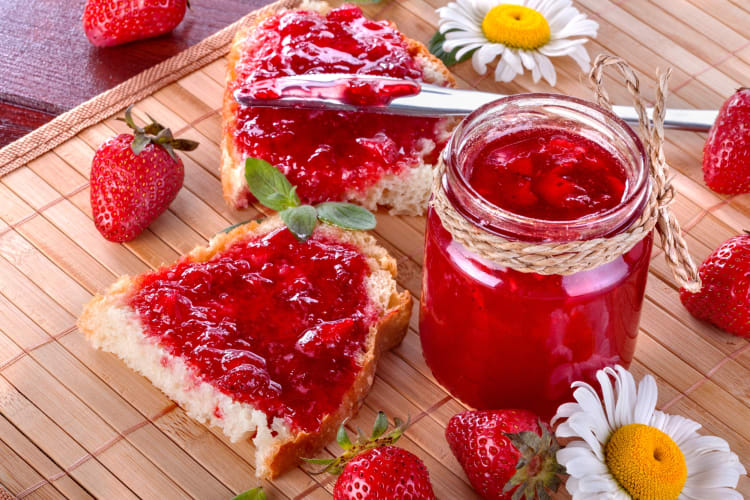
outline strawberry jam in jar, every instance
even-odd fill
[[[577,380],[592,382],[597,369],[616,364],[628,366],[633,358],[652,245],[652,233],[616,259],[586,270],[565,275],[521,272],[481,257],[451,237],[433,206],[428,210],[420,317],[420,333],[424,356],[437,380],[464,403],[480,409],[526,408],[547,419],[572,396],[571,383]],[[442,189],[456,212],[479,229],[511,241],[538,243],[581,241],[613,236],[628,229],[644,211],[650,192],[648,162],[640,141],[630,127],[610,112],[582,100],[551,94],[526,94],[505,98],[478,109],[459,125],[443,153]]]

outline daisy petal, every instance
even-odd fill
[[[560,29],[552,33],[551,39],[554,40],[571,37],[590,37],[592,38],[596,36],[599,26],[595,21],[588,19],[583,13],[576,13],[573,17],[568,19],[565,25]]]
[[[523,73],[523,67],[519,57],[512,49],[505,47],[501,57],[501,59],[496,68],[495,73],[495,80],[501,82],[511,81],[516,75]]]
[[[654,378],[647,374],[640,382],[638,388],[637,400],[635,406],[633,416],[633,422],[648,425],[654,412],[658,394],[658,390]]]
[[[615,374],[616,386],[616,390],[618,394],[615,410],[615,426],[620,427],[632,423],[632,412],[637,396],[635,384],[632,376],[622,367],[618,365],[614,369],[609,371]]]
[[[473,42],[469,42],[465,40],[447,40],[443,42],[443,50],[449,52],[461,47],[468,46],[477,47],[483,44],[481,43]]]
[[[540,70],[542,76],[551,86],[555,86],[556,82],[556,73],[554,67],[548,57],[543,55],[538,52],[532,52],[533,56]]]
[[[692,500],[743,500],[744,498],[742,494],[733,489],[725,488],[712,488],[708,489],[698,488],[689,488],[686,486],[679,496],[679,499]]]
[[[566,418],[578,411],[580,411],[579,405],[575,403],[565,403],[559,406],[555,415],[550,422],[550,426],[554,427],[557,421],[562,418]]]
[[[558,57],[568,55],[574,50],[576,46],[582,45],[587,41],[584,39],[579,39],[571,40],[565,39],[563,40],[559,40],[551,41],[538,49],[539,52],[550,57]]]
[[[602,443],[596,434],[594,430],[596,426],[594,420],[584,413],[577,413],[569,418],[565,424],[569,426],[575,433],[575,435],[586,442],[586,443],[600,460],[604,461],[604,452]]]
[[[658,411],[654,411],[650,424],[666,433],[674,440],[676,444],[682,448],[688,440],[701,437],[697,433],[701,425],[694,421],[678,415],[669,415]]]
[[[575,477],[582,477],[589,474],[609,474],[608,469],[606,465],[588,450],[578,449],[569,450],[566,448],[557,453],[558,462],[564,465],[568,474]],[[563,455],[563,459],[560,458],[563,451],[576,451],[575,455],[567,456]]]
[[[533,58],[528,51],[524,50],[519,50],[519,55],[521,59],[522,63],[525,68],[529,70],[533,70],[536,66]]]
[[[496,57],[502,53],[504,48],[503,45],[497,44],[484,44],[472,55],[472,65],[476,72],[483,75],[487,70],[487,64],[493,61]]]
[[[571,7],[557,10],[545,14],[551,33],[556,34],[566,27],[574,17],[580,13],[577,9]]]
[[[712,473],[715,471],[722,470],[732,474],[725,483],[714,485],[719,486],[735,487],[740,474],[746,474],[744,466],[740,463],[738,458],[734,453],[728,452],[713,452],[690,458],[686,462],[692,478],[699,474]]]
[[[612,424],[614,421],[614,417],[615,399],[611,382],[605,371],[599,370],[596,374],[596,378],[599,383],[603,397],[602,400],[603,406],[605,410],[607,422],[611,432],[613,431]]]
[[[727,453],[731,451],[728,444],[724,439],[714,436],[708,436],[698,435],[698,436],[682,443],[680,447],[684,454],[688,457],[695,455],[699,455],[714,451],[725,452]]]
[[[467,36],[480,37],[486,42],[486,38],[481,31],[476,29],[474,26],[468,26],[458,21],[451,20],[443,23],[439,26],[439,31],[444,34],[446,38],[462,38]]]
[[[574,397],[578,402],[582,410],[591,422],[591,428],[600,443],[604,444],[610,436],[610,428],[608,424],[607,419],[597,394],[591,390],[581,387],[574,392]]]
[[[538,66],[534,64],[534,66],[531,71],[532,71],[532,79],[535,84],[538,83],[541,78],[541,72]]]
[[[721,487],[736,488],[739,478],[738,472],[734,467],[715,467],[712,469],[696,473],[690,473],[688,477],[691,485],[702,488],[719,488]]]
[[[579,479],[579,487],[581,491],[587,492],[590,494],[613,493],[619,490],[619,486],[611,476],[609,473],[605,474],[589,474]]]
[[[590,56],[582,44],[573,48],[571,52],[568,54],[579,66],[583,72],[588,72],[590,68]]]

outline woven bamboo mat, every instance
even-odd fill
[[[173,260],[230,224],[258,216],[257,209],[234,213],[223,203],[218,176],[221,101],[225,64],[221,57],[139,99],[135,112],[139,119],[150,113],[186,137],[200,141],[198,150],[183,155],[186,171],[185,185],[170,209],[134,242],[118,246],[102,240],[91,221],[87,175],[95,148],[124,126],[110,117],[69,137],[50,138],[55,147],[0,178],[0,482],[12,496],[44,498],[226,498],[256,485],[252,465],[252,444],[230,444],[219,431],[196,423],[144,379],[130,371],[117,358],[91,349],[73,323],[93,293],[106,288],[118,275],[139,273]],[[750,5],[744,0],[577,0],[578,5],[601,24],[600,36],[587,46],[592,54],[604,51],[620,55],[636,67],[646,90],[652,85],[656,67],[674,66],[670,106],[715,108],[750,76]],[[638,378],[649,372],[659,380],[660,408],[698,420],[708,433],[724,437],[750,470],[750,343],[693,319],[680,304],[675,284],[658,249],[654,254],[633,370]],[[449,418],[463,407],[436,384],[421,356],[415,315],[403,345],[382,359],[371,395],[354,423],[366,428],[380,408],[390,415],[411,415],[414,423],[400,443],[425,460],[439,499],[476,498],[441,435]],[[700,164],[704,134],[668,131],[667,151],[678,192],[673,208],[686,231],[692,253],[700,261],[723,240],[750,227],[750,196],[720,197],[703,186]],[[399,259],[399,284],[419,298],[424,219],[378,215],[377,238]],[[393,19],[407,35],[426,42],[434,31],[441,0],[389,0],[363,7],[371,17]],[[330,498],[333,481],[295,469],[265,487],[272,498]],[[454,68],[461,86],[506,93],[551,90],[544,84],[533,84],[528,74],[505,86],[475,74],[467,62]],[[559,60],[557,91],[588,98],[581,76],[571,61]],[[628,103],[625,90],[610,81],[610,92],[619,103]],[[739,489],[750,499],[750,478],[742,477]],[[226,34],[213,50],[226,50]]]

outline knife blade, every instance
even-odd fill
[[[234,93],[234,98],[240,105],[253,107],[296,108],[348,111],[430,117],[467,115],[482,106],[507,96],[500,94],[473,90],[457,89],[381,76],[328,73],[296,75],[258,81],[239,88]],[[682,109],[669,108],[666,112],[664,124],[665,128],[699,131],[708,131],[718,115],[718,110]],[[367,88],[368,84],[375,92],[399,85],[408,91],[395,92],[386,99],[373,98],[372,104],[368,102],[366,92],[363,98],[349,91],[352,86]],[[615,105],[612,112],[630,124],[638,124],[638,116],[634,107]],[[652,109],[646,110],[651,115]]]

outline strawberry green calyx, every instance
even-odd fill
[[[565,468],[556,461],[556,454],[560,447],[558,443],[549,430],[540,420],[538,425],[542,431],[541,437],[536,432],[527,431],[516,433],[504,433],[521,454],[516,465],[516,472],[505,485],[503,492],[507,493],[517,487],[512,496],[512,500],[528,499],[537,498],[541,500],[547,500],[551,498],[547,491],[557,491],[562,481],[561,475],[567,474]]]
[[[134,138],[131,145],[131,150],[137,157],[148,144],[155,144],[160,146],[169,154],[172,159],[177,160],[174,150],[191,151],[197,148],[199,143],[195,141],[184,139],[175,139],[170,129],[163,126],[157,122],[154,118],[147,114],[148,118],[152,121],[147,126],[141,127],[136,124],[131,113],[133,104],[126,109],[124,118],[119,116],[117,119],[126,123],[134,132]]]
[[[352,444],[345,427],[346,421],[340,426],[336,438],[338,443],[345,452],[335,459],[302,459],[309,463],[327,466],[323,469],[312,474],[330,473],[334,475],[341,474],[347,462],[365,451],[383,446],[391,445],[397,441],[409,426],[409,419],[405,422],[398,418],[394,418],[394,428],[386,434],[389,424],[386,415],[381,411],[377,414],[371,435],[367,437],[361,429],[357,427],[358,437]]]
[[[234,497],[232,500],[266,500],[266,495],[262,487],[257,487],[250,490],[248,490]]]

